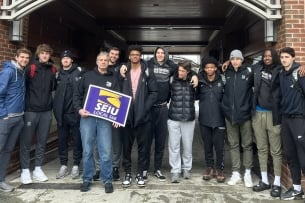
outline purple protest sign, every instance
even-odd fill
[[[88,91],[84,106],[84,109],[90,112],[90,115],[114,122],[122,126],[125,126],[126,121],[128,114],[129,109],[131,100],[131,97],[127,95],[94,85],[90,85]]]

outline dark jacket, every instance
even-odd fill
[[[221,127],[225,126],[225,121],[223,112],[221,108],[221,103],[223,95],[224,89],[224,83],[220,74],[217,71],[216,74],[215,78],[213,81],[209,81],[205,72],[203,71],[201,72],[200,72],[198,76],[199,80],[198,90],[199,108],[199,120],[200,124],[205,126],[214,128],[217,127]]]
[[[149,121],[150,120],[149,113],[153,105],[157,101],[158,95],[158,89],[155,77],[152,71],[149,70],[145,62],[141,60],[141,73],[140,77],[135,98],[132,99],[126,124],[134,128]],[[122,82],[122,93],[123,93],[132,97],[133,96],[132,91],[131,77],[130,72],[131,65],[128,61],[127,66],[126,76]]]
[[[92,70],[85,73],[80,80],[77,86],[77,87],[73,93],[73,102],[74,108],[78,114],[79,110],[83,108],[88,91],[90,84],[116,91],[119,91],[119,85],[117,77],[111,71],[107,71],[107,73],[103,74],[100,73],[97,68],[97,67]]]
[[[231,64],[226,71],[225,74],[226,86],[225,84],[224,94],[222,102],[222,108],[226,119],[233,124],[240,123],[251,119],[251,112],[253,101],[253,92],[252,88],[253,86],[253,71],[249,66],[243,65],[236,71],[234,69]]]
[[[25,106],[25,111],[32,112],[40,112],[52,110],[53,101],[52,96],[52,91],[54,90],[55,82],[55,74],[52,69],[53,64],[52,61],[45,63],[41,63],[37,60],[35,60],[34,63],[36,67],[35,73],[32,79],[30,75],[31,65],[25,68],[25,74],[26,87]]]
[[[281,66],[277,65],[272,65],[268,67],[265,67],[270,71],[271,75],[271,83],[269,95],[264,95],[266,100],[270,103],[271,107],[270,109],[267,109],[272,111],[273,123],[273,125],[279,125],[281,120],[280,117],[280,84],[279,75],[281,68]],[[253,98],[253,102],[252,111],[254,115],[256,111],[256,109],[255,111],[257,105],[260,105],[258,99],[258,98],[260,94],[262,81],[262,71],[264,67],[264,64],[258,64],[253,67],[254,75],[254,81]]]
[[[58,73],[56,77],[56,89],[54,97],[53,112],[59,126],[60,125],[61,126],[64,118],[77,122],[79,119],[79,115],[75,110],[73,106],[73,95],[74,89],[78,88],[77,87],[77,84],[79,81],[81,77],[82,71],[81,67],[80,67],[75,64],[73,64],[71,68],[68,70],[61,69]]]
[[[8,61],[3,64],[3,68],[0,72],[0,119],[4,118],[9,116],[9,114],[15,114],[15,113],[19,114],[23,112],[24,110],[24,98],[25,92],[24,75],[24,71],[19,67],[18,66],[15,61]]]
[[[168,101],[170,96],[170,78],[174,73],[177,68],[177,66],[173,61],[169,60],[169,56],[168,53],[166,49],[162,47],[157,47],[154,52],[154,57],[149,60],[148,63],[148,67],[153,70],[155,76],[157,81],[158,89],[161,90],[158,95],[158,99],[156,103],[157,104],[161,104]],[[161,49],[160,48],[164,50],[165,54],[165,59],[163,63],[161,64],[158,63],[156,57],[156,53],[157,49]]]
[[[175,72],[173,81],[171,85],[171,100],[169,110],[169,119],[176,121],[191,121],[195,120],[195,106],[194,104],[196,96],[196,91],[190,83],[191,78],[191,74],[188,74],[187,78],[188,79],[184,80],[178,78],[178,74],[179,73]]]
[[[293,63],[292,67],[287,71],[286,72],[283,68],[280,73],[280,77],[281,99],[281,114],[283,115],[290,116],[301,115],[305,116],[304,112],[305,108],[304,109],[305,101],[304,95],[302,95],[302,90],[305,91],[305,78],[303,77],[298,77],[297,85],[296,82],[294,82],[292,74],[294,70],[295,70],[300,66],[296,63]],[[302,89],[297,89],[300,88]]]

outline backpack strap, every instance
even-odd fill
[[[34,77],[36,71],[36,67],[37,68],[35,64],[31,64],[30,66],[30,70],[29,75],[31,79]]]

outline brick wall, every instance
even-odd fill
[[[23,47],[27,45],[27,41],[28,25],[28,17],[24,18],[24,31],[23,29],[24,37],[24,41],[22,42],[10,42],[9,37],[9,22],[6,20],[0,20],[0,59],[1,63],[4,61],[12,59],[16,50],[21,47]]]
[[[291,47],[295,49],[296,53],[296,61],[302,63],[300,64],[305,64],[305,5],[305,0],[281,0],[282,8],[282,15],[283,17],[279,23],[278,32],[278,42],[276,45],[276,49],[278,50],[284,47]],[[283,161],[282,182],[284,186],[288,187],[292,184],[289,171],[287,165],[286,161]],[[305,181],[304,176],[302,180],[303,189],[305,189]]]

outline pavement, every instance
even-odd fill
[[[270,203],[285,202],[270,196],[270,191],[265,191],[257,193],[252,191],[252,188],[246,188],[242,183],[235,186],[230,186],[226,184],[231,174],[230,165],[230,158],[227,145],[225,148],[225,174],[227,178],[226,183],[217,183],[215,179],[208,181],[202,180],[202,174],[206,167],[203,158],[203,148],[202,141],[199,136],[198,126],[196,126],[193,144],[193,168],[191,172],[191,179],[187,180],[181,179],[181,183],[170,183],[170,167],[168,163],[168,151],[166,148],[163,163],[163,172],[167,178],[165,182],[161,182],[151,175],[148,179],[144,188],[138,188],[134,181],[131,187],[127,188],[122,188],[121,181],[114,182],[114,192],[110,194],[105,194],[101,181],[95,182],[94,181],[90,191],[84,193],[79,190],[82,179],[73,180],[69,175],[62,179],[56,179],[56,174],[59,169],[59,162],[57,156],[57,150],[46,158],[46,162],[42,167],[49,179],[47,182],[41,183],[35,182],[29,185],[20,185],[20,171],[15,171],[7,177],[7,181],[16,187],[15,191],[8,193],[0,192],[0,203],[21,203],[25,202],[30,203],[91,203],[97,202],[130,203],[210,203],[218,202],[223,203]],[[136,165],[136,146],[134,146],[133,156],[133,165]],[[253,172],[253,183],[257,184],[259,179]],[[288,201],[291,203],[303,203],[304,199],[303,200]],[[121,167],[120,171],[122,178],[124,174]],[[72,154],[70,151],[70,163],[72,159]],[[72,165],[68,165],[70,171]]]

